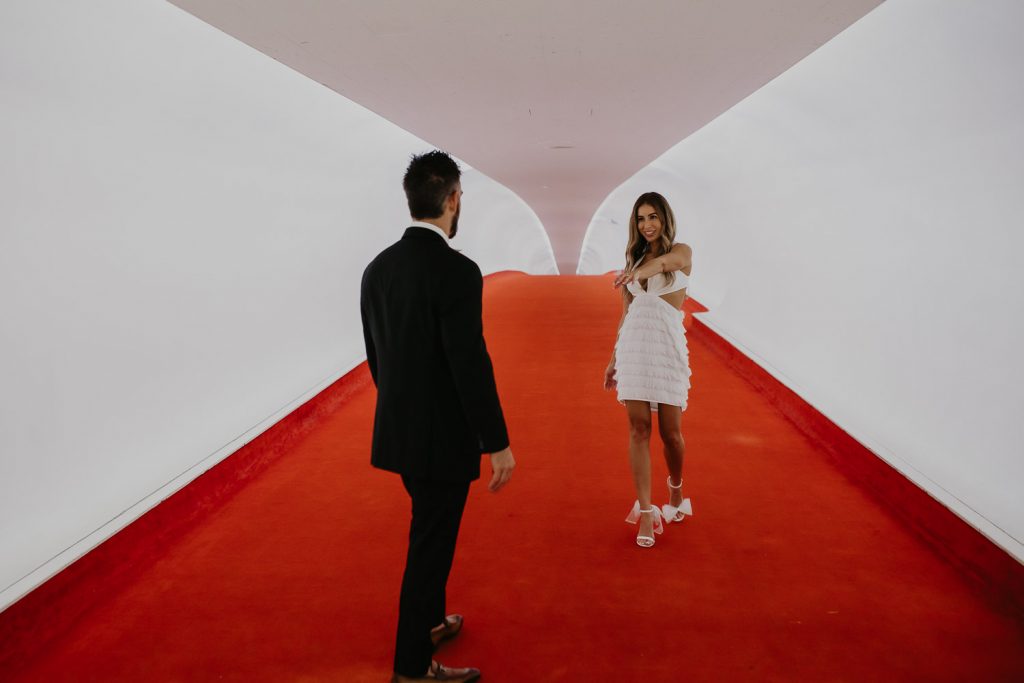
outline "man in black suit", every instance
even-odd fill
[[[470,482],[480,477],[480,454],[489,453],[493,474],[488,490],[496,492],[508,482],[515,464],[482,331],[482,275],[476,264],[446,243],[457,233],[461,202],[460,170],[454,160],[443,152],[435,151],[412,158],[403,181],[413,223],[400,240],[380,253],[364,271],[361,287],[361,312],[369,368],[378,390],[371,456],[373,466],[399,474],[413,504],[406,567],[402,583],[393,681],[428,680],[473,681],[480,677],[479,670],[446,668],[431,658],[438,642],[454,636],[462,628],[462,616],[445,614],[445,591]]]

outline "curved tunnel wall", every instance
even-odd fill
[[[973,3],[890,0],[786,73],[683,142],[617,189],[594,216],[584,244],[580,272],[598,273],[622,268],[627,215],[636,196],[651,188],[665,193],[680,222],[679,239],[695,246],[693,294],[711,309],[702,318],[845,430],[1015,556],[1024,560],[1024,462],[1022,458],[1024,393],[1024,294],[1018,257],[1024,250],[1021,217],[1024,213],[1024,86],[1019,73],[1024,51],[1016,29],[1024,20],[1024,5],[1007,0]]]
[[[0,129],[5,137],[0,163],[0,481],[0,608],[7,605],[262,431],[364,358],[358,312],[358,288],[362,269],[377,251],[400,236],[408,220],[400,179],[410,155],[430,145],[161,0],[120,0],[83,4],[38,0],[17,0],[0,5]],[[536,216],[511,191],[467,168],[462,228],[455,244],[477,260],[484,271],[555,272],[550,244]]]

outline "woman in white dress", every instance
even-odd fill
[[[629,454],[638,499],[626,521],[640,524],[636,543],[642,547],[653,547],[656,533],[662,533],[663,523],[680,522],[693,511],[689,500],[682,496],[682,471],[685,447],[681,431],[681,413],[686,409],[690,378],[688,355],[681,307],[686,298],[692,263],[692,250],[688,245],[675,243],[675,218],[664,196],[649,191],[636,200],[629,221],[629,234],[625,268],[614,281],[614,286],[622,288],[623,312],[612,357],[605,372],[604,385],[606,389],[616,388],[619,401],[625,405],[630,425]],[[658,413],[658,426],[669,476],[667,481],[669,502],[660,509],[652,504],[650,446],[652,411]]]

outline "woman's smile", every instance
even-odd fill
[[[652,242],[660,236],[662,229],[661,219],[654,207],[648,204],[644,204],[638,208],[635,219],[637,229],[647,242]]]

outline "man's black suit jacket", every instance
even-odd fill
[[[444,481],[472,481],[480,476],[480,454],[497,452],[510,445],[482,328],[482,275],[476,263],[449,247],[443,236],[422,227],[409,227],[400,241],[384,250],[365,269],[361,285],[361,313],[369,368],[378,390],[371,461],[375,467],[413,477]]]

